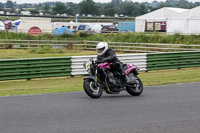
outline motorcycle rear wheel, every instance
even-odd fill
[[[135,96],[140,96],[138,95],[142,94],[143,90],[143,84],[141,80],[137,77],[134,77],[137,79],[135,79],[137,83],[136,85],[130,85],[126,87],[126,90],[130,95]]]
[[[85,92],[89,97],[93,98],[97,98],[101,97],[102,93],[103,93],[103,89],[99,86],[97,86],[95,85],[95,81],[92,79],[85,79],[83,83],[83,87]]]

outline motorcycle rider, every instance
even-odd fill
[[[128,77],[125,73],[124,69],[123,68],[123,63],[119,61],[119,60],[116,55],[113,49],[109,48],[108,47],[108,43],[106,42],[99,42],[96,47],[96,49],[98,53],[97,60],[95,62],[98,64],[103,62],[107,62],[112,63],[112,64],[116,71],[118,71],[121,75],[123,79],[123,82],[127,83],[129,82],[129,78]]]

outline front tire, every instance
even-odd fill
[[[102,93],[103,93],[103,89],[99,86],[97,86],[95,85],[95,81],[92,79],[85,79],[83,83],[83,87],[86,94],[92,98],[97,98],[101,97]]]
[[[143,84],[141,80],[137,77],[135,77],[135,79],[137,83],[138,84],[132,85],[130,85],[126,87],[126,90],[130,95],[135,96],[140,96],[138,95],[142,94],[143,90]]]

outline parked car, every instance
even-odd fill
[[[88,25],[79,25],[76,30],[76,32],[86,32],[91,31],[91,27]]]
[[[109,33],[114,31],[118,31],[118,28],[114,25],[103,25],[101,31],[101,33]]]

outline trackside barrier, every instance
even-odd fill
[[[200,52],[196,52],[190,51],[192,52],[176,52],[164,53],[160,53],[148,54],[147,57],[147,69],[148,71],[153,70],[172,69],[186,68],[193,67],[200,67]]]
[[[71,57],[56,57],[52,58],[40,58],[20,59],[6,59],[0,60],[0,81],[5,80],[25,79],[39,78],[52,77],[63,76],[67,76],[71,75]]]
[[[140,69],[142,71],[146,71],[147,63],[146,64],[147,59],[146,55],[147,55],[146,53],[143,53],[139,54],[118,54],[117,56],[121,62],[125,63],[129,63],[137,65]],[[90,56],[72,56],[72,75],[81,75],[88,74],[86,70],[83,67],[83,63],[89,59],[89,58],[93,57],[94,59],[95,60],[97,56],[96,55],[92,55]]]
[[[27,79],[37,78],[54,77],[68,76],[79,75],[84,75],[89,74],[84,70],[83,66],[83,63],[92,57],[96,60],[96,55],[92,55],[88,56],[82,56],[62,57],[40,58],[17,59],[4,59],[0,60],[0,81],[6,80]],[[194,51],[190,52],[181,52],[159,53],[153,53],[145,54],[147,53],[133,54],[119,54],[117,55],[120,61],[124,63],[131,63],[137,65],[140,69],[142,71],[158,70],[167,69],[175,69],[193,67],[200,67],[200,52]]]

